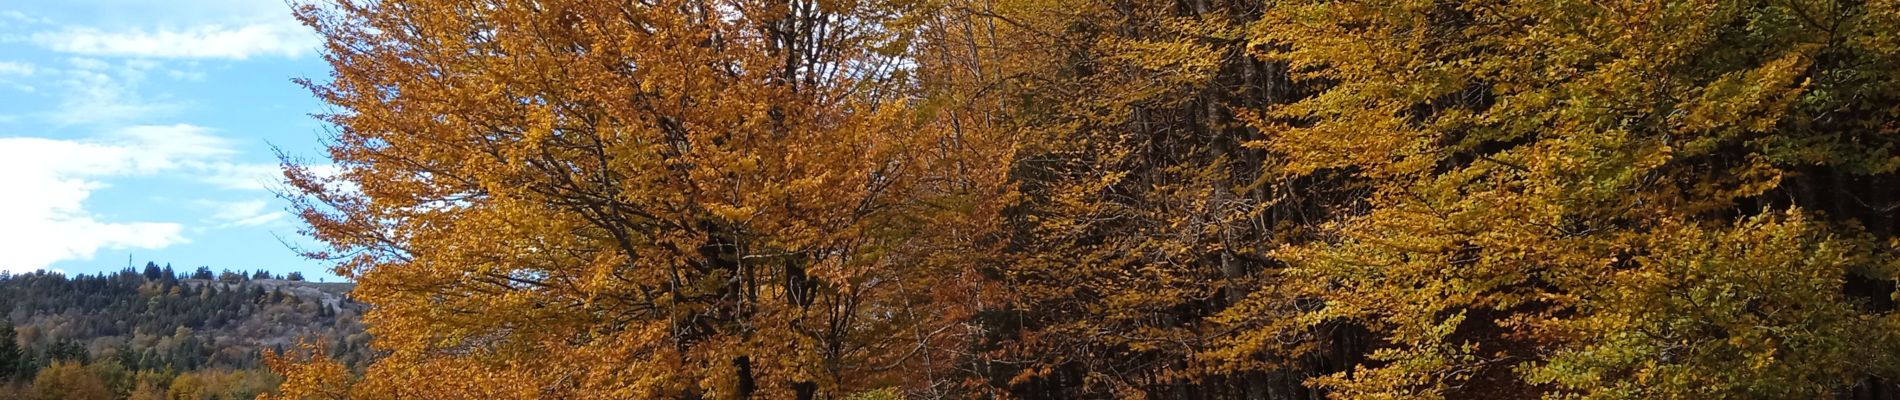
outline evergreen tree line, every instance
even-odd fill
[[[326,355],[360,366],[372,358],[358,316],[366,307],[342,296],[349,285],[302,282],[301,274],[274,275],[266,271],[213,273],[204,266],[190,273],[175,273],[171,267],[148,262],[143,269],[73,276],[43,271],[20,274],[0,273],[0,345],[0,398],[250,398],[275,388],[278,377],[262,367],[265,354],[294,348],[300,343],[316,343],[334,351]],[[96,381],[104,391],[90,391]]]

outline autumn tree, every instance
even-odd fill
[[[1067,1],[952,2],[944,18],[963,23],[948,42],[951,68],[975,81],[962,95],[996,98],[991,128],[1013,133],[1020,146],[1010,172],[1018,192],[1005,225],[1011,241],[990,277],[1011,296],[982,310],[972,322],[987,331],[972,362],[986,389],[1028,398],[1119,397],[1282,398],[1311,395],[1302,384],[1311,371],[1343,368],[1344,362],[1310,357],[1314,345],[1331,339],[1298,340],[1272,354],[1228,355],[1224,342],[1239,329],[1212,319],[1252,295],[1290,299],[1277,284],[1278,265],[1267,252],[1304,235],[1326,212],[1317,201],[1342,188],[1323,185],[1324,178],[1280,179],[1267,173],[1268,153],[1249,144],[1265,138],[1246,123],[1247,111],[1295,101],[1307,91],[1290,80],[1283,62],[1253,57],[1250,25],[1270,6],[1264,2],[1228,1],[1120,2]],[[1290,303],[1248,310],[1261,320],[1289,314]]]
[[[260,396],[261,400],[342,400],[350,398],[350,390],[356,380],[344,365],[326,357],[330,352],[320,344],[302,343],[295,352],[270,352],[265,354],[265,363],[275,373],[285,378],[278,387],[277,392]]]
[[[1281,2],[1251,27],[1260,56],[1287,63],[1302,81],[1326,86],[1322,92],[1290,105],[1262,108],[1254,124],[1266,137],[1251,143],[1278,158],[1271,171],[1281,177],[1344,176],[1367,189],[1363,208],[1325,225],[1324,240],[1273,252],[1318,306],[1298,317],[1309,324],[1345,324],[1367,328],[1378,344],[1363,365],[1311,382],[1341,398],[1813,398],[1847,393],[1870,376],[1891,376],[1896,367],[1893,251],[1896,114],[1900,2],[1750,2],[1713,0],[1674,2],[1557,2],[1459,1]],[[1233,350],[1274,355],[1277,339],[1305,327],[1258,328]],[[1239,311],[1262,308],[1287,299],[1255,296]],[[1223,316],[1239,323],[1260,315]]]
[[[33,380],[33,392],[36,398],[44,400],[105,400],[113,398],[113,394],[102,379],[84,366],[73,362],[56,362],[41,370]]]
[[[905,58],[921,3],[906,1],[700,1],[616,2],[589,0],[534,2],[348,1],[300,7],[299,16],[324,37],[331,78],[305,84],[336,111],[322,117],[337,128],[330,150],[336,173],[291,164],[288,173],[310,233],[328,247],[312,254],[338,261],[337,273],[359,282],[352,295],[374,306],[365,318],[385,355],[351,391],[356,397],[557,398],[743,397],[810,398],[930,386],[928,370],[948,365],[920,361],[958,314],[931,300],[941,291],[958,291],[966,264],[953,262],[960,250],[986,239],[1001,179],[953,174],[961,168],[995,160],[924,108],[912,107],[922,85],[907,72],[916,65]]]
[[[381,357],[358,379],[327,360],[272,358],[290,398],[816,398],[875,397],[1158,398],[1800,398],[1881,395],[1900,368],[1894,286],[1900,117],[1900,2],[1748,2],[1287,1],[785,0],[542,1],[341,0],[299,7],[298,15],[323,37],[332,77],[303,83],[334,109],[321,117],[335,128],[326,166],[286,162],[297,208],[340,275],[356,280]]]

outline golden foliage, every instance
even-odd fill
[[[1780,201],[1812,188],[1788,185],[1791,178],[1818,170],[1889,174],[1894,156],[1889,145],[1836,147],[1837,140],[1876,140],[1847,126],[1891,119],[1889,112],[1821,115],[1866,107],[1873,97],[1840,97],[1833,91],[1869,89],[1855,75],[1900,66],[1866,25],[1840,24],[1873,16],[1826,4],[1767,5],[1728,1],[1571,3],[1478,1],[1458,3],[1376,2],[1288,2],[1254,25],[1263,42],[1285,45],[1265,56],[1295,65],[1302,78],[1332,83],[1315,96],[1269,113],[1298,123],[1258,125],[1270,138],[1261,144],[1287,160],[1278,173],[1298,176],[1333,171],[1350,174],[1374,188],[1366,211],[1330,226],[1331,240],[1276,251],[1326,305],[1301,318],[1364,324],[1385,345],[1370,353],[1371,363],[1314,382],[1341,397],[1457,397],[1473,393],[1620,398],[1813,397],[1825,395],[1842,382],[1891,368],[1891,362],[1854,363],[1854,355],[1883,354],[1895,344],[1891,312],[1867,312],[1840,291],[1851,275],[1891,280],[1896,271],[1881,255],[1893,250],[1863,233],[1855,223],[1820,223],[1810,201]],[[1838,11],[1816,21],[1809,6]]]
[[[919,354],[937,349],[935,333],[955,329],[957,303],[930,300],[968,290],[959,256],[939,249],[972,249],[992,220],[1002,175],[951,173],[1007,159],[1007,151],[970,145],[1006,145],[949,128],[934,112],[910,106],[916,85],[901,58],[914,3],[904,1],[730,2],[672,1],[645,3],[589,1],[477,4],[441,1],[344,2],[302,8],[301,17],[325,36],[334,78],[308,86],[339,111],[323,118],[339,127],[331,155],[340,172],[332,176],[293,166],[290,174],[312,234],[329,244],[339,272],[360,282],[353,295],[376,306],[365,317],[380,349],[388,352],[353,390],[371,397],[442,396],[461,398],[742,396],[791,397],[921,383],[916,370],[938,368]]]
[[[1900,2],[1794,2],[1244,1],[688,0],[495,2],[343,0],[298,11],[325,38],[332,79],[304,83],[334,109],[333,169],[288,165],[300,212],[342,274],[356,280],[381,358],[357,379],[332,362],[274,358],[289,398],[865,398],[912,397],[1529,398],[1795,398],[1824,396],[1898,372],[1893,262],[1900,108]]]

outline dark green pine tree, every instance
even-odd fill
[[[156,281],[161,280],[164,276],[168,274],[161,270],[155,262],[148,262],[143,269],[142,274],[145,280],[152,281]]]
[[[131,344],[123,342],[114,347],[112,360],[125,367],[136,370],[140,365],[140,353],[134,349]]]
[[[90,353],[84,345],[73,339],[68,338],[59,340],[46,350],[46,356],[49,361],[73,361],[81,363],[90,363]]]
[[[17,334],[11,322],[0,322],[0,381],[15,381],[23,379],[20,366],[25,365],[27,356],[17,342]]]

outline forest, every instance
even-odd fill
[[[282,378],[267,368],[267,357],[301,347],[326,349],[325,357],[360,368],[371,359],[367,336],[357,318],[365,307],[342,296],[350,284],[305,282],[301,273],[278,276],[263,270],[244,273],[200,267],[191,272],[175,272],[171,266],[147,263],[141,271],[127,268],[118,272],[70,276],[46,271],[14,275],[0,271],[0,345],[0,398],[27,400],[176,400],[251,399],[275,390]]]
[[[303,250],[354,283],[373,358],[332,358],[318,346],[293,347],[267,358],[284,383],[266,399],[892,399],[987,398],[1320,399],[1888,399],[1900,397],[1900,326],[1895,287],[1900,265],[1900,0],[532,0],[329,0],[292,6],[319,37],[330,75],[295,80],[326,105],[327,152],[318,160],[282,155],[288,197],[317,246]]]

